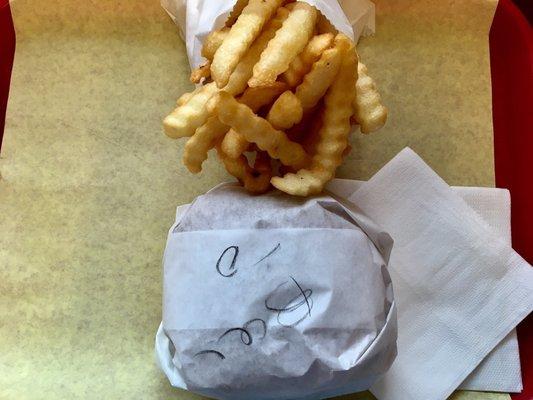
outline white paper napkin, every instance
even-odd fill
[[[410,149],[405,149],[349,198],[393,236],[395,245],[391,261],[391,272],[398,301],[399,334],[397,359],[385,377],[371,389],[380,400],[437,400],[446,399],[533,308],[533,269],[503,239]]]
[[[523,389],[522,382],[518,343],[515,329],[513,329],[465,380],[459,388],[465,390],[500,392],[508,393],[513,392],[519,392]],[[510,195],[507,189],[468,187],[451,187],[453,191],[463,199],[473,211],[477,213],[494,231],[501,238],[511,245],[511,222],[510,218],[511,208]],[[343,198],[348,198],[360,188],[364,181],[341,179],[336,179],[328,184],[328,190]]]
[[[523,388],[522,383],[518,342],[514,328],[465,380],[458,389],[469,390],[503,392],[520,392]],[[470,188],[460,187],[454,189],[457,193],[494,231],[499,237],[505,240],[507,244],[511,247],[511,200],[508,190],[489,188]]]

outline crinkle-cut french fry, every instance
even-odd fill
[[[215,146],[218,141],[224,136],[221,147],[226,150],[228,155],[234,155],[233,158],[238,158],[247,148],[249,144],[244,137],[231,129],[228,131],[229,127],[221,123],[216,116],[210,116],[204,125],[198,127],[194,134],[187,142],[184,149],[183,162],[192,173],[199,173],[202,168],[202,163],[207,159],[209,150]],[[245,92],[239,101],[248,106],[255,112],[264,105],[271,103],[274,98],[284,91],[286,84],[280,82],[269,87],[250,89]]]
[[[343,34],[338,34],[335,40],[342,48],[343,60],[338,75],[328,91],[324,99],[324,106],[323,123],[319,133],[319,137],[316,147],[316,151],[309,168],[300,170],[294,174],[289,173],[282,177],[273,177],[271,183],[278,189],[291,195],[306,196],[321,192],[324,186],[334,175],[336,169],[341,163],[343,154],[348,144],[348,137],[350,130],[350,117],[353,111],[352,105],[355,93],[347,88],[354,87],[357,79],[357,56],[353,42]]]
[[[230,158],[237,158],[241,156],[249,147],[249,143],[243,135],[239,133],[232,129],[230,129],[224,137],[221,146],[222,151]]]
[[[259,62],[253,67],[253,75],[248,83],[250,87],[264,86],[275,82],[278,76],[287,70],[291,62],[305,47],[314,33],[314,29],[318,14],[317,9],[305,2],[297,2],[292,4],[292,9],[288,17],[281,28],[277,31],[275,36],[268,44],[266,48],[261,55]]]
[[[235,96],[240,94],[245,91],[248,85],[247,82],[252,77],[254,65],[258,62],[262,53],[271,39],[275,36],[276,32],[282,25],[290,13],[285,7],[280,7],[277,11],[273,18],[270,19],[257,39],[253,43],[240,61],[231,75],[228,84],[222,89],[225,91]]]
[[[334,34],[332,35],[337,35],[338,31],[330,21],[320,12],[318,17],[317,24],[317,29],[319,34],[330,33]]]
[[[287,90],[287,84],[280,82],[275,82],[272,85],[255,88],[247,88],[244,92],[239,98],[239,102],[245,104],[255,112],[257,113],[261,107],[265,106],[272,103],[274,99],[279,96]]]
[[[243,9],[237,20],[232,26],[226,37],[216,52],[214,56],[211,68],[211,75],[219,88],[223,88],[228,82],[231,74],[248,49],[260,33],[265,24],[282,4],[284,0],[250,0],[248,4]]]
[[[259,194],[266,192],[271,188],[270,180],[272,177],[272,170],[271,159],[267,152],[257,151],[253,169],[251,173],[245,175],[244,184],[245,189],[252,193]]]
[[[276,129],[280,129],[284,130],[290,128],[301,121],[303,116],[303,109],[299,99],[290,91],[286,91],[279,96],[272,106],[267,116],[267,121]]]
[[[362,133],[371,133],[381,128],[386,123],[388,112],[387,108],[381,104],[381,96],[377,90],[375,82],[368,74],[368,69],[363,63],[358,62],[358,78],[356,84],[356,96],[353,104],[355,121],[360,125]]]
[[[276,176],[271,179],[271,183],[274,187],[283,192],[296,196],[301,196],[303,197],[319,193],[323,190],[324,182],[324,177],[316,172],[306,169],[301,169],[296,173],[288,173],[281,177]]]
[[[323,123],[323,116],[324,110],[322,105],[321,110],[317,110],[311,121],[308,125],[306,134],[301,143],[307,153],[312,155],[316,153],[316,148],[318,143],[320,139],[320,131],[322,127]]]
[[[316,118],[321,112],[323,106],[322,101],[314,107],[304,112],[301,121],[292,127],[286,130],[286,134],[290,140],[303,144],[305,139],[310,133],[310,129],[313,125]],[[312,154],[310,153],[306,150],[307,154]]]
[[[287,88],[287,84],[280,82],[275,82],[274,85],[258,88],[248,88],[239,99],[240,102],[246,105],[256,113],[262,107],[269,104]],[[230,157],[237,158],[249,147],[249,143],[243,135],[232,129],[230,129],[224,138],[221,144],[221,149]]]
[[[249,4],[249,0],[237,0],[225,23],[225,27],[230,27],[235,23],[245,7]]]
[[[220,29],[212,31],[204,40],[203,46],[202,48],[201,55],[208,60],[212,61],[215,54],[218,49],[229,32],[229,28],[224,27]]]
[[[353,149],[351,145],[349,143],[343,152],[342,157],[343,159],[347,157],[351,152]]]
[[[186,92],[181,95],[178,99],[176,103],[177,108],[178,107],[183,105],[187,103],[200,89],[201,88],[198,88],[191,92]]]
[[[218,90],[213,82],[204,86],[183,105],[178,107],[169,115],[165,118],[163,122],[165,133],[172,138],[179,138],[192,136],[197,128],[205,123],[208,117],[208,113],[206,105],[209,100]]]
[[[202,169],[202,163],[207,159],[209,150],[214,147],[216,143],[228,130],[228,126],[220,122],[216,116],[210,116],[204,125],[199,127],[191,138],[185,144],[183,156],[183,163],[191,173],[199,173]]]
[[[256,194],[260,194],[266,192],[270,187],[270,180],[272,176],[272,169],[270,161],[270,158],[266,152],[257,152],[254,168],[251,168],[246,157],[242,155],[237,158],[232,158],[225,154],[219,146],[217,146],[217,152],[227,171],[241,182],[247,191]]]
[[[207,62],[191,71],[190,80],[193,83],[199,84],[202,80],[202,79],[206,78],[206,79],[210,77],[210,67],[211,63],[212,62],[208,61]]]
[[[267,151],[272,158],[278,159],[284,164],[298,168],[302,168],[309,163],[309,158],[303,149],[302,146],[289,140],[284,132],[275,129],[264,119],[258,116],[248,107],[240,103],[229,94],[225,92],[220,92],[209,102],[208,107],[212,112],[218,116],[219,120],[244,136],[248,142],[255,143],[262,151]]]
[[[294,87],[298,86],[302,81],[304,77],[311,69],[313,65],[320,57],[324,51],[330,47],[333,42],[335,34],[329,33],[324,33],[313,37],[306,46],[304,50],[291,62],[288,69],[282,75],[282,79],[289,84],[289,86]]]
[[[318,61],[314,63],[310,72],[304,78],[302,83],[296,88],[295,93],[305,111],[316,105],[325,94],[337,76],[342,60],[342,53],[338,44],[334,47],[326,50],[322,55]]]

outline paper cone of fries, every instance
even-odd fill
[[[358,35],[372,27],[373,4],[366,0],[344,2],[344,8],[335,0],[292,1],[284,0],[194,1],[165,0],[164,5],[183,31],[192,69],[191,80],[198,85],[196,91],[184,94],[178,101],[177,107],[164,120],[165,133],[172,138],[188,138],[184,148],[183,164],[193,173],[199,173],[210,149],[215,151],[228,173],[232,175],[251,193],[260,194],[275,188],[289,194],[303,197],[320,193],[327,182],[334,178],[336,170],[350,151],[349,136],[359,125],[361,133],[369,133],[382,127],[386,123],[387,109],[383,106],[375,84],[357,55],[353,25]],[[350,21],[343,10],[351,10]]]

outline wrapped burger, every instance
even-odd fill
[[[303,199],[272,191],[262,196],[250,196],[241,186],[224,184],[199,197],[190,206],[179,207],[176,221],[169,231],[164,258],[164,285],[163,320],[156,336],[156,351],[160,366],[173,386],[218,399],[319,399],[368,389],[391,365],[396,355],[396,315],[391,281],[386,267],[393,242],[388,235],[358,211],[355,206],[328,195]]]
[[[168,137],[175,139],[187,138],[183,151],[183,164],[192,173],[200,173],[210,150],[214,150],[227,172],[234,177],[250,192],[256,194],[265,193],[273,187],[286,193],[303,197],[320,193],[350,152],[349,137],[358,125],[362,133],[369,133],[379,129],[385,124],[388,112],[365,65],[360,62],[356,49],[356,37],[372,26],[373,4],[366,0],[343,2],[343,6],[336,0],[233,0],[210,2],[191,0],[169,0],[162,2],[181,29],[192,68],[190,80],[198,85],[196,90],[181,95],[172,111],[163,120],[164,131]],[[347,17],[344,10],[350,10],[351,18]]]

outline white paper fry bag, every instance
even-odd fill
[[[169,232],[164,259],[164,285],[163,320],[157,335],[156,350],[160,365],[174,386],[219,399],[320,399],[368,389],[390,366],[396,354],[396,321],[392,287],[386,266],[392,246],[391,238],[354,207],[348,208],[330,196],[298,199],[276,192],[258,197],[249,195],[238,185],[222,185],[199,197],[188,207],[180,210],[176,223]]]
[[[180,29],[180,33],[185,42],[191,67],[195,68],[202,64],[203,60],[200,54],[203,40],[212,30],[222,27],[229,13],[235,4],[235,0],[161,0],[162,5]],[[333,24],[337,29],[357,41],[361,36],[365,36],[375,32],[375,6],[370,0],[342,0],[339,4],[338,0],[303,0],[319,9]]]

